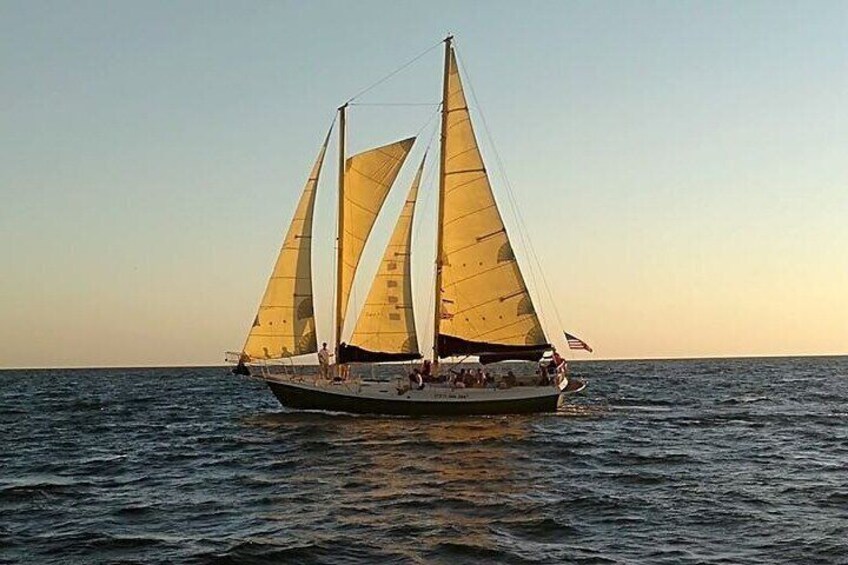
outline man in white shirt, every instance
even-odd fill
[[[318,352],[319,370],[319,375],[323,378],[328,379],[330,375],[329,369],[330,361],[330,354],[327,348],[327,344],[325,341],[322,345],[322,349]]]

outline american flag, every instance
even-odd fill
[[[569,348],[573,350],[585,350],[591,353],[593,350],[589,345],[582,340],[572,335],[567,332],[564,332]]]

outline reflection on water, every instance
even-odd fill
[[[260,480],[285,485],[277,499],[280,507],[265,516],[286,525],[286,532],[314,530],[315,526],[333,524],[348,534],[389,529],[392,545],[403,554],[420,555],[422,545],[431,556],[447,554],[462,560],[496,551],[502,540],[493,533],[493,525],[502,524],[507,531],[541,525],[536,534],[545,536],[565,525],[544,518],[546,500],[562,486],[539,475],[549,432],[540,424],[562,418],[592,418],[606,410],[590,405],[566,405],[554,416],[508,416],[452,418],[383,418],[370,416],[294,411],[262,413],[247,418],[244,423],[272,433],[275,443],[297,445],[296,452],[282,454],[268,477],[264,472]],[[286,472],[285,479],[274,475],[278,469],[295,460],[298,464]],[[291,503],[299,504],[300,511],[293,517]],[[285,536],[274,543],[290,543]]]
[[[526,498],[529,483],[519,468],[527,454],[517,447],[533,434],[532,418],[498,417],[443,419],[380,418],[316,413],[283,412],[258,415],[247,419],[244,423],[271,431],[279,442],[293,441],[296,437],[304,463],[289,473],[284,482],[294,490],[281,497],[279,512],[268,512],[268,517],[284,522],[290,527],[312,527],[315,521],[333,521],[347,532],[366,531],[389,524],[401,537],[395,542],[399,549],[424,543],[436,550],[445,540],[446,530],[460,547],[494,548],[490,529],[492,516],[504,511],[510,500]],[[294,518],[289,507],[294,499],[307,507]],[[322,505],[329,501],[335,509],[332,516],[321,512]],[[274,477],[262,473],[261,481],[275,481]],[[292,460],[287,453],[278,463]]]

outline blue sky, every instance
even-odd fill
[[[501,159],[560,314],[561,324],[544,296],[540,304],[552,334],[561,325],[595,345],[596,357],[848,353],[848,109],[848,5],[840,2],[294,2],[212,3],[5,2],[0,7],[0,197],[0,262],[0,366],[129,365],[217,363],[224,351],[240,348],[309,167],[338,104],[451,33]],[[351,110],[350,146],[354,151],[416,132],[434,109],[362,107]],[[362,99],[366,102],[437,102],[441,54],[438,48]],[[432,255],[432,181],[421,196],[416,265],[420,331],[424,335]],[[317,233],[332,234],[335,156],[331,150],[319,192]],[[507,190],[478,113],[475,118],[495,187],[514,240],[520,230],[507,205]],[[406,187],[392,193],[368,253],[379,257]],[[320,340],[329,337],[328,285],[318,284]],[[331,277],[332,241],[315,248],[317,278]],[[358,286],[363,294],[369,284],[367,267]]]

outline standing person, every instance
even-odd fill
[[[349,366],[346,362],[342,362],[343,358],[347,359],[350,356],[342,354],[348,346],[345,342],[341,342],[339,346],[338,353],[336,360],[337,361],[335,379],[347,380],[349,376]]]
[[[553,351],[551,364],[555,366],[555,374],[554,381],[558,386],[564,378],[567,378],[567,363],[559,354],[554,347]]]
[[[564,362],[564,360],[559,354],[555,348],[553,348],[552,351],[552,360],[557,368],[559,368]]]
[[[324,342],[321,349],[318,353],[319,369],[319,374],[321,378],[327,379],[329,378],[329,374],[330,354],[327,348],[327,344],[328,343]]]

